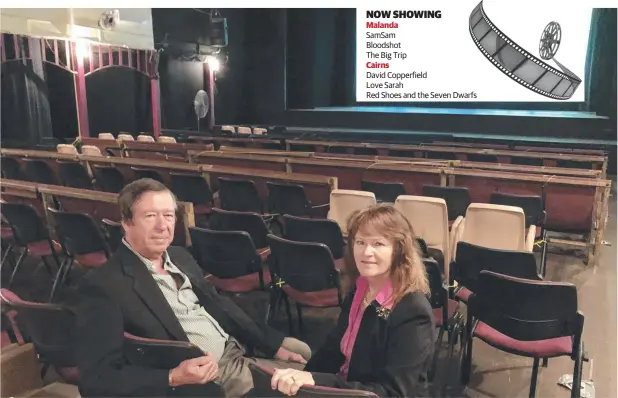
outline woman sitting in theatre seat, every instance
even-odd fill
[[[295,395],[302,385],[313,385],[371,391],[382,397],[429,397],[427,377],[433,355],[436,329],[431,307],[427,297],[429,286],[426,273],[411,225],[402,214],[389,204],[379,204],[355,213],[349,221],[349,232],[345,278],[351,278],[351,289],[345,300],[336,326],[323,345],[311,359],[303,371],[292,369],[277,369],[271,381],[272,388],[288,395]]]

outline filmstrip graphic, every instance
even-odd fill
[[[469,23],[469,31],[474,42],[487,59],[502,72],[521,85],[539,94],[558,100],[567,100],[573,95],[581,82],[581,79],[557,61],[554,57],[559,47],[561,38],[561,28],[557,22],[550,22],[545,28],[542,34],[539,46],[540,57],[544,60],[553,60],[561,71],[544,62],[516,44],[490,21],[483,8],[483,0],[471,12]]]

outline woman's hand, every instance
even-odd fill
[[[315,385],[315,382],[310,372],[302,371],[294,369],[276,369],[271,380],[271,388],[274,390],[278,390],[284,394],[291,396],[296,394],[301,386],[306,385]]]

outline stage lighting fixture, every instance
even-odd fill
[[[210,43],[212,47],[226,47],[228,44],[228,38],[227,19],[220,17],[213,17],[210,21]]]

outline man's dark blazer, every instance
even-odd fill
[[[89,271],[77,282],[74,299],[77,303],[73,307],[77,315],[77,329],[76,354],[80,378],[79,388],[82,396],[138,396],[161,397],[168,395],[168,370],[146,368],[128,364],[123,355],[123,335],[125,331],[141,337],[188,341],[186,334],[153,277],[140,259],[122,243],[117,252],[102,266]],[[225,331],[252,350],[257,350],[273,358],[286,336],[264,324],[259,324],[254,321],[229,298],[219,295],[211,284],[205,281],[201,269],[187,250],[179,247],[171,247],[167,250],[171,260],[190,280],[194,291],[203,307],[221,326]]]
[[[337,374],[345,361],[340,345],[348,324],[349,313],[355,289],[345,298],[337,324],[320,349],[312,357],[304,369],[312,373],[316,385],[352,389],[369,390],[381,397],[428,397],[427,375],[433,358],[436,328],[431,306],[425,295],[419,292],[409,293],[388,313],[380,310],[382,307],[375,301],[365,310],[353,349],[347,379]]]

